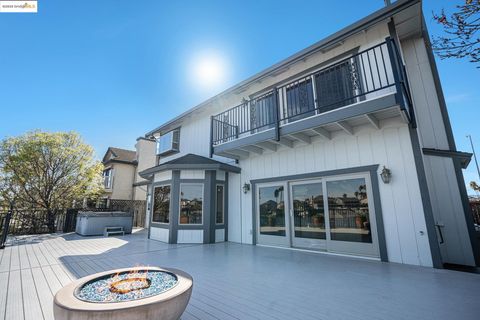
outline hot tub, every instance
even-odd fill
[[[79,212],[77,216],[76,227],[76,233],[83,236],[103,235],[106,227],[123,227],[123,231],[127,234],[132,232],[133,217],[132,213],[118,211],[110,212],[94,212],[90,211],[88,212]]]

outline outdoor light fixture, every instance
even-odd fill
[[[243,188],[243,190],[244,194],[248,193],[250,190],[250,184],[246,183],[244,183]]]
[[[386,184],[388,184],[390,182],[391,178],[391,170],[387,168],[384,166],[380,174],[381,177],[383,182]]]

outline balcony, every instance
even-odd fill
[[[265,150],[275,150],[279,145],[293,147],[295,142],[310,143],[314,135],[329,139],[333,131],[343,130],[348,134],[354,134],[354,127],[365,124],[369,124],[380,130],[380,120],[400,115],[405,122],[414,125],[414,115],[405,71],[397,45],[393,39],[387,38],[384,42],[363,51],[356,53],[286,82],[280,83],[264,91],[250,100],[245,100],[239,105],[211,117],[211,153],[237,159],[247,157],[252,153],[260,154]]]

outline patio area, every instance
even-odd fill
[[[145,230],[138,230],[134,234],[118,238],[82,237],[75,234],[61,234],[20,237],[11,239],[5,250],[0,250],[0,319],[53,319],[53,296],[57,290],[74,279],[105,270],[138,265],[154,265],[179,268],[191,274],[194,279],[193,295],[182,319],[390,319],[478,319],[480,315],[480,275],[446,270],[439,270],[336,256],[230,243],[222,243],[207,245],[170,245],[147,239]]]

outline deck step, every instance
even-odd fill
[[[123,227],[105,227],[104,232],[104,236],[107,237],[117,235],[121,235],[122,237],[125,233],[123,229]]]

